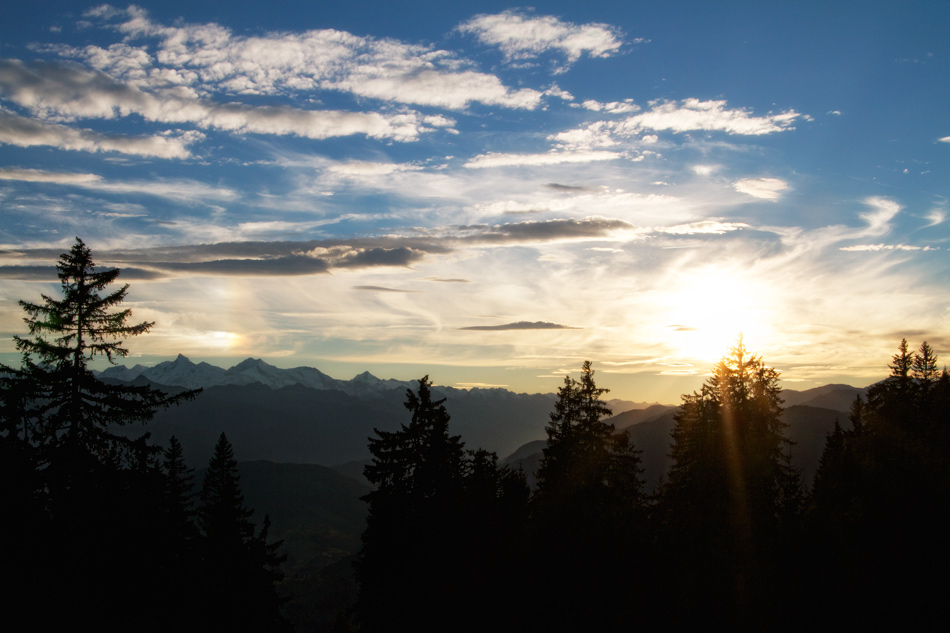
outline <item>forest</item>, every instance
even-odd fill
[[[655,490],[646,488],[639,447],[607,421],[611,414],[590,362],[583,363],[579,378],[565,377],[546,427],[547,440],[533,487],[523,471],[500,465],[496,453],[468,446],[451,431],[447,402],[433,397],[428,375],[406,393],[406,421],[397,431],[377,431],[369,440],[367,516],[361,549],[352,566],[360,593],[353,604],[339,610],[330,629],[340,631],[443,630],[610,631],[643,626],[673,630],[716,625],[752,630],[879,626],[934,628],[943,620],[948,552],[945,517],[950,496],[950,378],[929,344],[900,341],[886,377],[869,388],[828,436],[814,480],[805,481],[790,459],[779,373],[746,348],[741,337],[715,366],[700,390],[682,397],[669,445],[672,465]],[[97,267],[87,246],[79,239],[57,262],[62,295],[20,302],[28,332],[14,338],[21,366],[0,366],[0,503],[4,509],[3,576],[8,619],[44,629],[88,624],[104,631],[290,631],[294,625],[287,616],[281,542],[270,537],[268,516],[256,525],[242,493],[237,461],[223,432],[199,484],[176,439],[156,446],[148,434],[118,433],[119,428],[146,424],[157,412],[202,396],[198,390],[167,394],[150,384],[101,381],[88,367],[96,355],[111,361],[128,355],[123,339],[148,333],[153,323],[133,323],[118,269]]]

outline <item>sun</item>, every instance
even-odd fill
[[[712,363],[722,358],[735,343],[740,335],[750,344],[760,343],[769,337],[771,319],[769,313],[771,290],[748,273],[730,268],[710,265],[683,275],[674,283],[666,297],[668,309],[665,315],[672,345],[679,358],[704,363]]]

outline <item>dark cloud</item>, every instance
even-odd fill
[[[672,329],[675,331],[681,331],[686,332],[693,331],[697,331],[697,328],[689,326],[677,324],[672,325],[668,325],[667,327]]]
[[[283,258],[261,259],[226,259],[198,262],[162,262],[151,264],[157,268],[169,272],[179,272],[197,274],[252,276],[285,276],[308,275],[325,273],[329,272],[329,266],[323,259],[305,256],[292,256]]]
[[[28,281],[59,282],[57,270],[54,266],[28,265],[11,265],[7,266],[0,266],[0,278]],[[123,267],[121,271],[119,281],[138,280],[151,280],[165,277],[161,273],[133,267]]]
[[[414,249],[401,247],[392,249],[380,248],[375,248],[355,251],[332,263],[335,267],[358,268],[380,266],[406,266],[423,258],[425,254]]]
[[[539,243],[568,239],[590,239],[610,236],[613,231],[632,228],[626,221],[601,218],[590,218],[582,220],[562,219],[494,225],[451,226],[437,235],[372,237],[299,241],[259,241],[227,242],[130,249],[98,250],[94,244],[90,245],[99,264],[120,267],[126,279],[152,279],[171,274],[282,276],[323,274],[337,268],[407,267],[429,256],[454,252],[460,245],[485,244]],[[62,253],[62,248],[0,250],[0,256],[56,261]],[[0,277],[42,279],[49,275],[50,267],[6,266]],[[428,278],[434,282],[469,283],[467,279]]]
[[[589,218],[584,220],[563,219],[543,221],[533,221],[487,227],[484,231],[468,238],[472,241],[490,243],[529,242],[541,242],[565,239],[592,238],[607,237],[612,231],[633,228],[629,223],[619,220],[600,218]]]
[[[592,190],[586,187],[566,185],[558,183],[548,183],[544,186],[553,190],[567,192],[578,192],[588,191]]]
[[[459,278],[444,278],[430,277],[426,280],[430,281],[446,283],[471,283],[471,281],[467,279]]]
[[[458,329],[462,330],[495,331],[514,330],[535,330],[558,329],[582,329],[578,328],[549,322],[538,321],[534,322],[521,321],[506,324],[485,326],[470,326]]]

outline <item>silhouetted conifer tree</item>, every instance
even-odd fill
[[[129,629],[148,630],[151,620],[138,601],[141,593],[155,594],[156,537],[161,505],[161,479],[156,458],[159,449],[148,444],[148,434],[133,439],[114,433],[116,426],[149,421],[156,410],[194,396],[195,391],[171,396],[150,387],[110,384],[100,381],[87,366],[96,355],[111,361],[127,354],[122,338],[147,333],[152,323],[130,324],[131,310],[121,308],[129,286],[108,290],[120,275],[117,269],[98,269],[89,250],[78,237],[71,249],[60,257],[57,267],[61,297],[43,295],[40,303],[20,301],[30,335],[13,337],[23,359],[18,369],[0,367],[3,377],[0,391],[3,451],[15,451],[17,465],[32,467],[32,476],[22,477],[22,489],[40,514],[24,512],[25,523],[19,549],[34,557],[31,568],[23,570],[21,582],[37,586],[34,597],[41,602],[56,595],[57,609],[38,609],[28,618],[38,626],[56,627],[58,616],[68,617],[71,624],[95,623],[102,630]],[[109,596],[108,607],[103,607],[102,596]]]
[[[684,396],[675,420],[669,478],[661,491],[660,533],[670,577],[669,595],[673,598],[673,611],[686,622],[704,620],[712,612],[725,621],[750,627],[769,612],[778,588],[773,584],[781,575],[781,522],[788,496],[794,494],[794,477],[784,456],[789,443],[785,437],[777,370],[767,367],[758,356],[749,354],[741,339],[717,365],[699,392]]]
[[[947,455],[950,451],[946,429],[950,414],[946,401],[941,402],[942,378],[938,372],[936,354],[926,342],[913,354],[904,338],[892,359],[890,376],[869,388],[867,404],[857,399],[851,409],[851,430],[836,429],[829,435],[809,501],[808,518],[809,537],[825,571],[815,584],[815,609],[839,613],[838,623],[856,626],[871,624],[910,627],[926,626],[938,616],[940,598],[950,586],[939,567],[950,553],[942,524],[933,519],[945,512],[950,493]],[[837,596],[834,600],[822,599],[831,592]],[[850,607],[846,612],[839,609],[842,601]]]
[[[434,400],[428,375],[419,381],[418,394],[408,389],[406,404],[412,419],[395,432],[376,431],[377,437],[368,440],[373,460],[363,471],[375,489],[363,498],[370,506],[362,549],[356,564],[360,593],[356,613],[363,631],[414,630],[486,630],[515,603],[514,581],[502,573],[512,565],[508,556],[520,552],[528,491],[523,475],[497,466],[497,456],[481,449],[467,454],[459,437],[449,434],[449,415],[442,399]]]
[[[283,576],[279,566],[283,559],[276,553],[280,543],[267,543],[270,520],[265,516],[261,531],[257,536],[251,518],[253,511],[245,506],[239,482],[240,478],[232,446],[223,432],[205,473],[198,512],[198,522],[203,536],[201,549],[204,561],[204,585],[202,614],[206,619],[202,625],[218,630],[281,631],[288,627],[280,612],[281,601],[276,587]]]
[[[111,426],[148,422],[157,410],[193,397],[197,391],[170,396],[149,386],[108,384],[98,380],[87,365],[96,356],[102,356],[111,362],[128,354],[121,338],[147,333],[153,323],[128,324],[132,310],[122,308],[129,286],[108,290],[120,275],[119,269],[97,267],[88,248],[78,237],[72,248],[60,257],[57,268],[62,298],[43,295],[41,303],[19,302],[26,314],[29,337],[14,336],[16,346],[23,354],[23,364],[16,377],[29,383],[36,426],[27,432],[28,440],[40,446],[52,477],[62,473],[69,479],[97,463],[112,468],[128,459],[133,448],[133,441],[112,431]]]
[[[645,598],[644,587],[631,581],[633,569],[639,574],[648,573],[645,552],[645,498],[639,454],[626,432],[617,434],[612,424],[605,421],[612,413],[600,397],[609,390],[596,386],[590,361],[584,361],[579,381],[566,376],[547,427],[548,439],[538,472],[538,488],[532,500],[533,539],[539,581],[533,589],[539,591],[534,600],[545,607],[540,628],[557,630],[608,629],[618,626]]]

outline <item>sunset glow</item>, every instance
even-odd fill
[[[881,2],[746,7],[743,2],[642,5],[543,3],[532,9],[496,3],[454,3],[434,11],[426,3],[232,3],[105,5],[48,2],[40,12],[26,5],[7,8],[0,33],[0,358],[17,358],[11,338],[24,327],[16,302],[50,292],[55,259],[79,235],[103,265],[121,267],[135,315],[157,322],[152,334],[134,342],[135,362],[154,363],[182,354],[227,366],[251,355],[283,367],[310,365],[343,379],[364,371],[405,380],[428,373],[445,385],[503,385],[518,391],[553,391],[552,375],[591,359],[615,397],[672,402],[695,387],[741,333],[747,345],[801,387],[838,381],[862,386],[879,378],[897,341],[926,337],[943,358],[949,353],[950,129],[945,109],[950,97],[950,16],[942,5]]]

